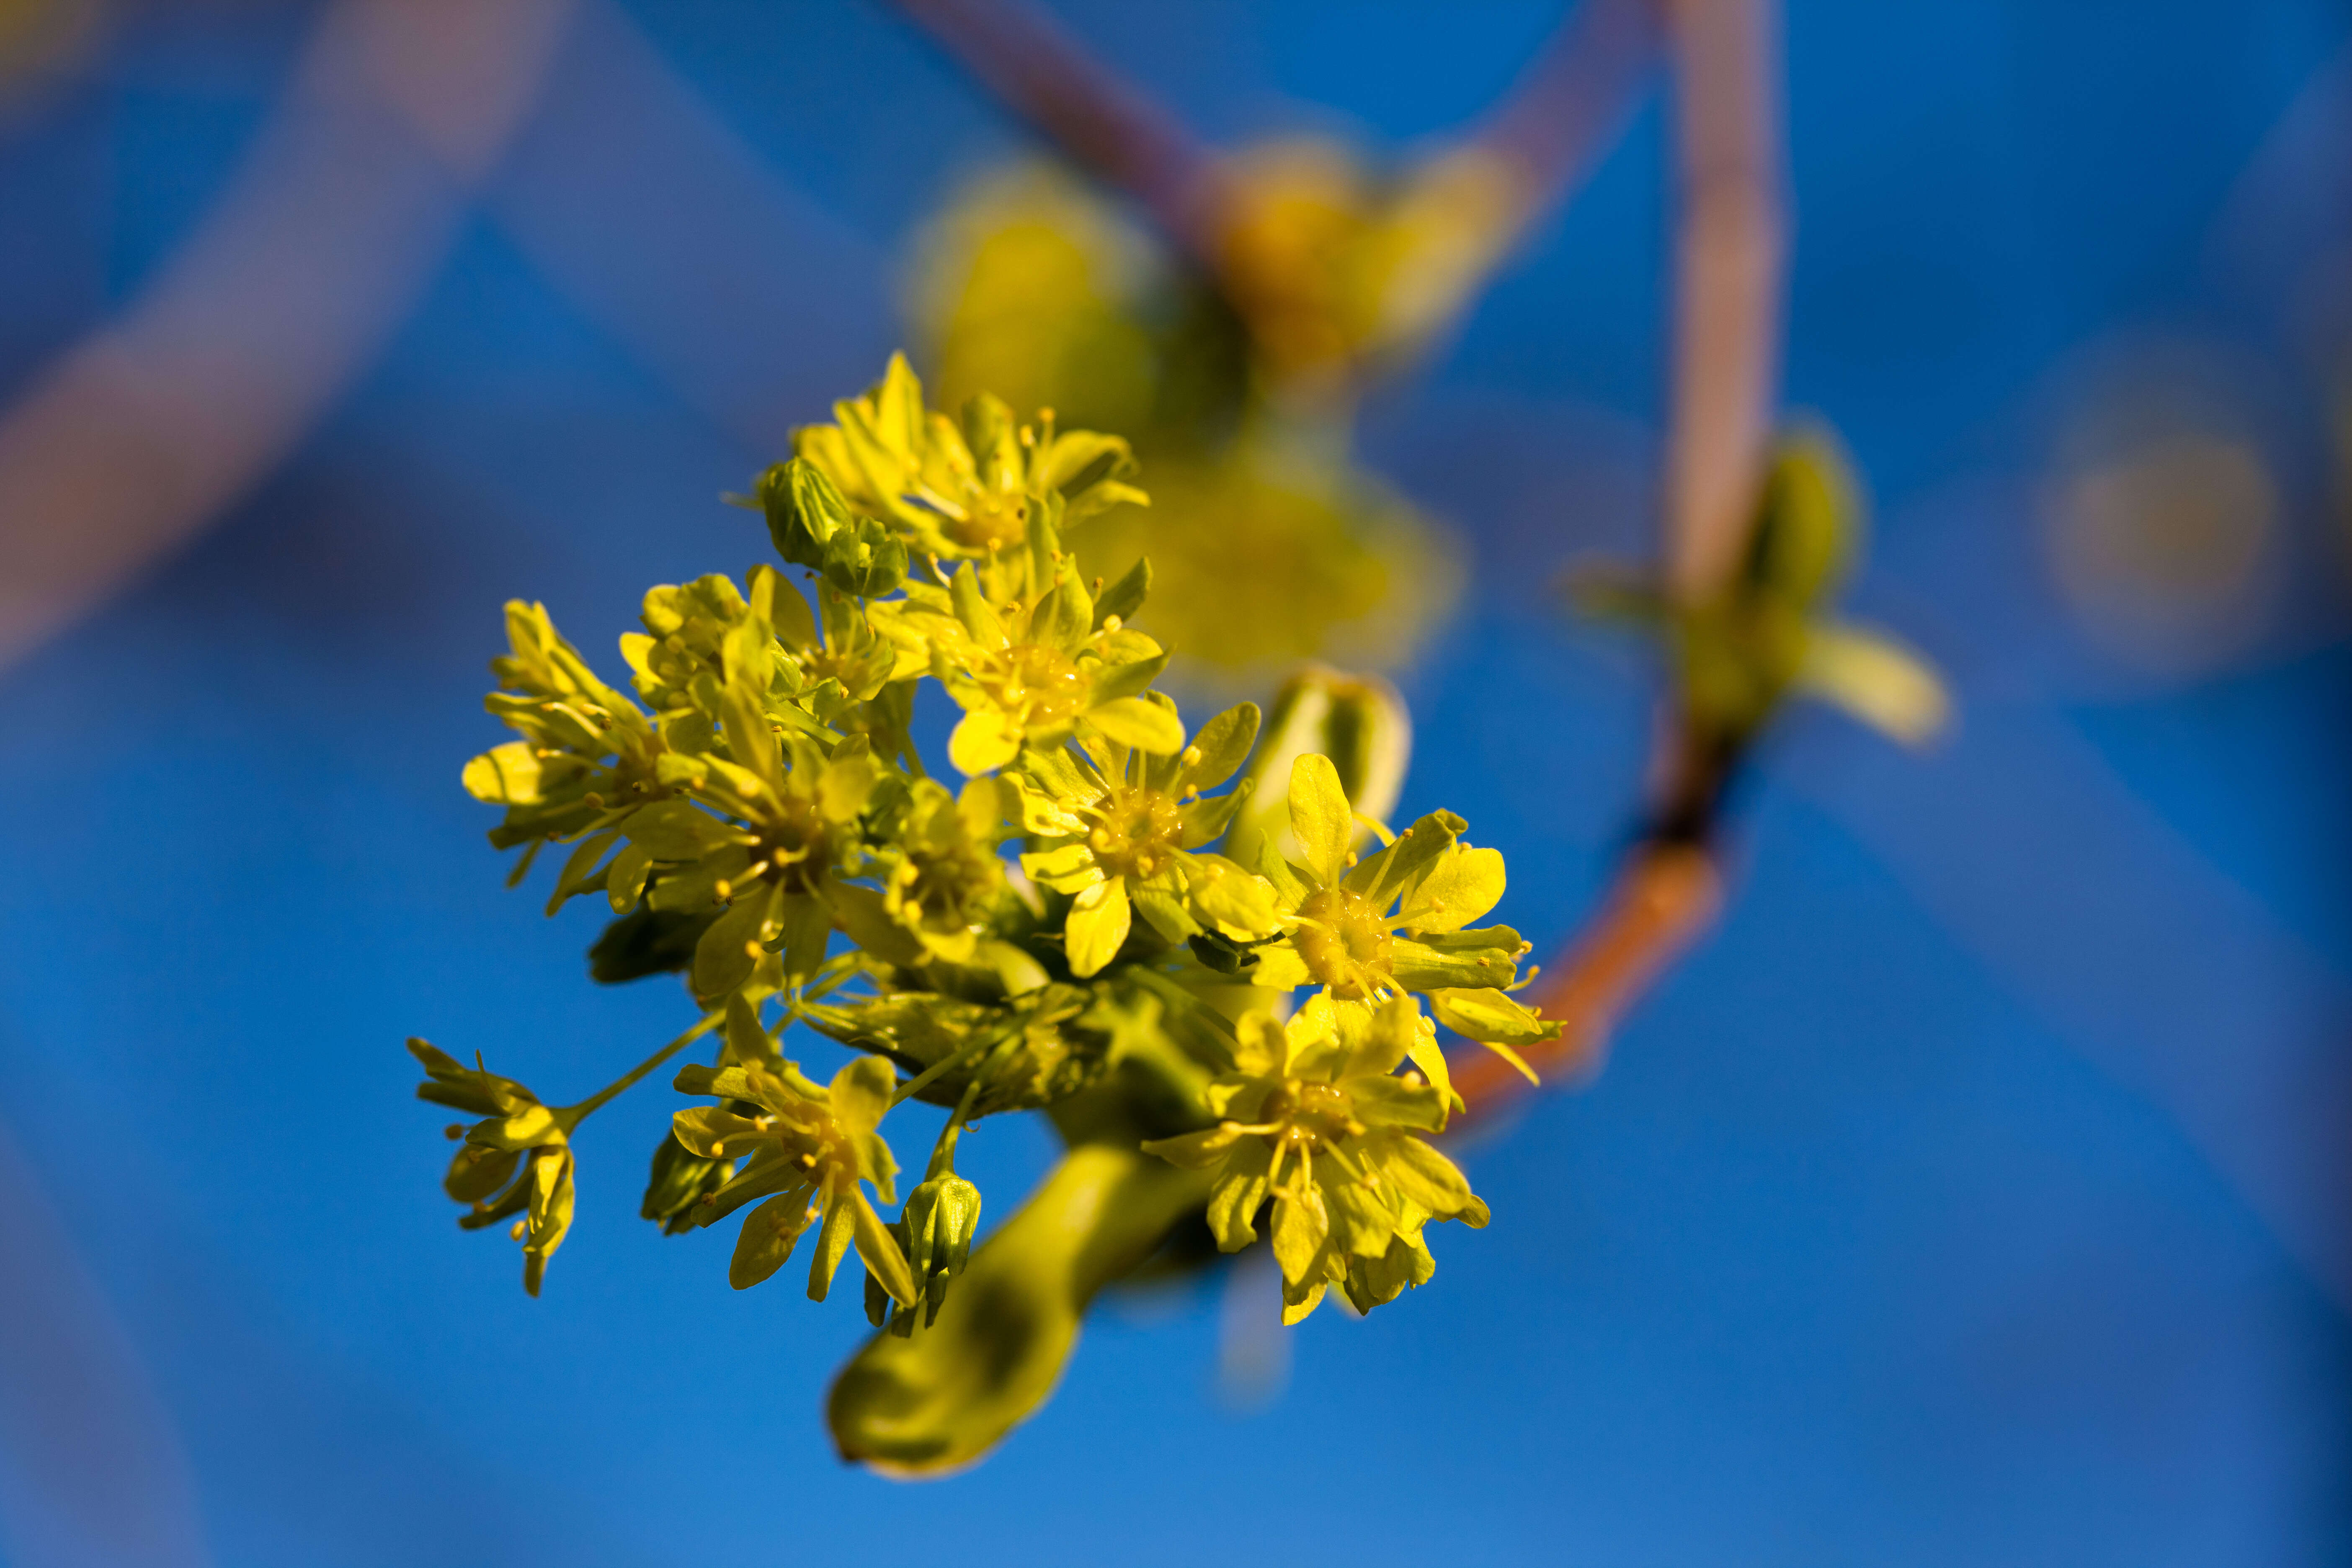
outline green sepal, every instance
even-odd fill
[[[1133,617],[1147,598],[1151,583],[1152,571],[1148,558],[1139,558],[1122,576],[1096,598],[1094,623],[1099,628],[1115,616],[1123,622]]]
[[[609,924],[589,951],[590,973],[598,984],[621,984],[654,974],[681,971],[691,963],[702,935],[721,912],[714,907],[701,912],[664,911],[642,906]]]
[[[671,1131],[666,1131],[652,1157],[647,1185],[640,1205],[640,1217],[659,1223],[665,1235],[678,1235],[696,1226],[688,1213],[698,1202],[723,1185],[734,1170],[734,1162],[704,1158],[687,1149]]]

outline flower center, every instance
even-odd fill
[[[1328,987],[1335,999],[1351,1001],[1373,999],[1386,994],[1391,988],[1389,953],[1393,941],[1375,910],[1362,895],[1342,888],[1324,888],[1303,900],[1297,911],[1302,922],[1292,937],[1295,948],[1315,979]]]
[[[994,695],[1005,710],[1024,715],[1029,724],[1053,724],[1074,719],[1083,706],[1087,680],[1070,658],[1055,648],[1034,644],[1022,644],[1004,652]]]
[[[911,849],[894,878],[899,897],[917,910],[924,924],[934,929],[966,924],[973,908],[996,887],[999,862],[968,844],[959,843],[940,849]]]
[[[798,652],[797,657],[806,678],[814,682],[830,679],[837,681],[846,689],[852,684],[849,672],[854,660],[849,657],[828,647],[818,647]]]
[[[1324,1082],[1288,1080],[1268,1096],[1261,1113],[1266,1122],[1282,1123],[1281,1139],[1291,1146],[1310,1154],[1328,1143],[1336,1142],[1358,1130],[1352,1117],[1352,1100],[1343,1089]]]
[[[1122,788],[1115,791],[1092,810],[1097,820],[1087,839],[1097,862],[1108,875],[1147,879],[1166,867],[1181,847],[1181,819],[1176,802],[1157,790]]]
[[[751,851],[755,863],[764,861],[768,867],[767,875],[789,893],[814,893],[823,878],[831,859],[829,837],[812,803],[795,795],[776,798],[774,813],[759,823],[760,841]]]
[[[977,551],[992,552],[1021,542],[1026,535],[1026,497],[1017,492],[982,489],[966,498],[964,517],[948,522],[946,531],[961,546]]]

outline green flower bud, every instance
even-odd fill
[[[1393,686],[1375,676],[1353,676],[1314,665],[1292,677],[1278,695],[1261,732],[1260,742],[1243,778],[1252,792],[1226,836],[1226,854],[1244,867],[1257,866],[1262,847],[1269,838],[1286,859],[1302,853],[1289,827],[1288,788],[1293,763],[1302,755],[1319,753],[1332,760],[1341,788],[1358,814],[1381,821],[1394,809],[1412,750],[1410,712]]]
[[[903,1215],[910,1262],[919,1288],[925,1291],[925,1326],[935,1321],[950,1280],[963,1272],[976,1234],[982,1208],[982,1194],[974,1184],[950,1172],[924,1181],[909,1194]]]
[[[695,1205],[724,1184],[734,1169],[734,1162],[700,1157],[687,1149],[667,1130],[652,1158],[649,1181],[641,1204],[640,1217],[659,1223],[665,1235],[677,1235],[696,1227],[690,1212]]]

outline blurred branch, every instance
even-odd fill
[[[1107,184],[1131,195],[1147,209],[1170,239],[1205,267],[1214,252],[1205,226],[1216,170],[1213,153],[1156,100],[1086,48],[1055,19],[1024,0],[896,0],[898,5],[944,52],[1014,114]]]
[[[121,317],[60,356],[0,416],[0,665],[16,658],[202,529],[257,483],[290,451],[393,331],[457,233],[462,191],[485,176],[533,100],[573,0],[339,0],[314,25],[290,89],[229,187],[192,237]]]
[[[1004,106],[1099,179],[1139,201],[1167,237],[1213,279],[1249,321],[1247,279],[1234,277],[1224,235],[1232,195],[1217,152],[1192,136],[1173,114],[1026,0],[897,0],[899,8]],[[1627,119],[1657,58],[1659,0],[1587,0],[1575,6],[1500,104],[1440,162],[1459,168],[1489,161],[1503,170],[1510,195],[1497,229],[1476,246],[1479,260],[1461,276],[1450,307],[1457,313],[1528,229],[1573,191]]]
[[[1551,36],[1501,102],[1484,117],[1469,143],[1506,160],[1517,172],[1525,196],[1517,231],[1520,235],[1569,196],[1581,183],[1637,105],[1660,53],[1660,0],[1582,0]]]
[[[1776,401],[1784,248],[1776,7],[1772,0],[1587,0],[1572,11],[1511,90],[1454,155],[1488,155],[1507,169],[1517,208],[1490,261],[1576,186],[1630,110],[1657,54],[1662,10],[1677,77],[1674,121],[1679,147],[1674,396],[1666,463],[1664,553],[1671,595],[1685,605],[1706,599],[1734,571],[1747,535]],[[1170,113],[1024,0],[897,0],[901,9],[1003,104],[1097,176],[1141,202],[1171,240],[1213,274],[1218,264],[1219,177],[1215,156]],[[1589,928],[1571,943],[1537,998],[1565,1027],[1540,1066],[1570,1072],[1592,1065],[1612,1022],[1713,920],[1722,879],[1706,841],[1738,753],[1677,721],[1665,737],[1652,824]],[[1460,1080],[1475,1109],[1509,1094],[1522,1080],[1487,1058],[1465,1066]]]
[[[1685,604],[1706,598],[1728,579],[1745,542],[1773,415],[1780,342],[1784,255],[1778,21],[1774,0],[1675,0],[1672,20],[1677,75],[1675,121],[1680,147],[1674,402],[1666,454],[1664,542],[1669,588]]]
[[[1546,1079],[1576,1081],[1597,1070],[1607,1035],[1617,1020],[1674,960],[1710,925],[1721,903],[1721,875],[1712,854],[1696,846],[1666,843],[1645,845],[1631,856],[1595,915],[1530,996],[1546,1017],[1563,1026],[1559,1040],[1521,1053]],[[1482,1051],[1453,1070],[1454,1083],[1475,1114],[1528,1088],[1527,1081],[1497,1056]]]
[[[0,1521],[0,1550],[13,1564],[106,1563],[126,1568],[204,1568],[214,1560],[205,1547],[202,1510],[183,1436],[147,1363],[32,1163],[5,1122],[0,1122],[0,1258],[6,1258],[7,1279],[0,1296],[0,1462],[11,1509]],[[106,1232],[98,1232],[93,1245],[107,1249]]]
[[[1667,447],[1662,545],[1669,593],[1685,606],[1703,603],[1727,584],[1748,539],[1777,396],[1785,246],[1776,0],[1671,0],[1679,210],[1673,405]],[[1720,905],[1722,875],[1712,843],[1722,795],[1739,761],[1739,747],[1676,714],[1661,739],[1657,793],[1646,831],[1586,929],[1568,944],[1535,1000],[1564,1027],[1537,1068],[1586,1075],[1597,1068],[1609,1027],[1711,923]],[[1517,1094],[1526,1082],[1490,1058],[1466,1064],[1457,1081],[1474,1114]]]

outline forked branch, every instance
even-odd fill
[[[1678,210],[1672,409],[1666,449],[1662,548],[1667,592],[1677,605],[1698,605],[1726,589],[1748,539],[1777,399],[1786,250],[1776,0],[1675,0],[1670,7]],[[1597,1071],[1610,1028],[1666,967],[1710,925],[1721,904],[1722,875],[1713,841],[1722,794],[1738,758],[1677,712],[1664,731],[1649,827],[1587,927],[1569,943],[1534,995],[1544,1014],[1562,1022],[1561,1037],[1535,1066],[1573,1078]],[[1466,1064],[1456,1080],[1474,1114],[1516,1096],[1526,1081],[1492,1058]]]

